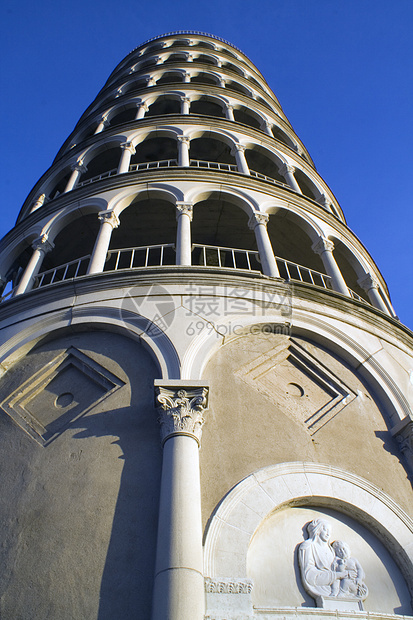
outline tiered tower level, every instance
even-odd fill
[[[220,38],[193,31],[163,34],[135,49],[119,64],[27,198],[15,226],[0,243],[0,273],[4,289],[0,311],[0,435],[3,490],[0,501],[3,565],[1,580],[1,617],[53,620],[133,618],[159,620],[307,618],[389,618],[412,614],[413,574],[413,535],[411,477],[413,462],[413,344],[411,332],[397,320],[383,277],[366,249],[347,226],[340,205],[320,175],[261,73],[241,51]],[[336,538],[350,544],[350,552],[330,543]]]

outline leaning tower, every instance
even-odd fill
[[[0,243],[0,272],[4,289],[0,311],[1,533],[1,617],[7,620],[111,620],[118,619],[159,620],[386,619],[412,615],[413,573],[412,444],[413,334],[397,320],[383,277],[365,247],[347,226],[342,210],[260,72],[240,50],[218,37],[192,31],[163,34],[136,48],[118,65],[23,204],[16,224]]]

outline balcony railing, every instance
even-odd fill
[[[133,172],[145,170],[155,169],[159,168],[174,167],[178,166],[178,163],[176,159],[170,159],[166,160],[162,160],[150,162],[145,162],[134,164],[129,165],[129,172]]]
[[[111,170],[100,174],[85,180],[78,183],[77,183],[76,187],[81,187],[89,184],[98,181],[114,176],[117,174],[117,168]]]
[[[158,244],[146,246],[122,248],[108,251],[103,271],[108,272],[130,269],[141,269],[151,267],[171,266],[176,264],[175,244]],[[192,267],[214,267],[228,269],[262,272],[258,251],[235,248],[200,244],[192,244]],[[323,273],[279,257],[275,257],[280,277],[287,281],[307,283],[323,289],[332,289],[331,277]],[[33,288],[41,288],[86,275],[91,255],[87,255],[38,274],[35,278]],[[1,302],[5,301],[13,296],[17,287],[14,287],[1,297]],[[355,292],[349,289],[351,298],[364,303],[369,303]]]

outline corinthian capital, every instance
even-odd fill
[[[280,174],[282,175],[286,175],[287,173],[292,174],[294,174],[295,170],[295,168],[294,166],[290,164],[285,163],[281,166],[280,170]]]
[[[321,255],[322,254],[326,251],[329,252],[333,252],[334,248],[334,243],[328,239],[324,238],[325,237],[320,237],[318,241],[317,241],[311,246],[314,253]]]
[[[36,251],[37,249],[45,254],[50,251],[54,248],[54,244],[48,240],[47,235],[43,235],[38,238],[32,243],[32,249]]]
[[[366,274],[358,280],[358,283],[363,290],[367,292],[372,289],[379,289],[380,286],[378,281],[369,273],[367,274]]]
[[[135,155],[135,148],[132,143],[128,141],[120,144],[120,148],[124,150],[129,150],[133,156],[134,153]]]
[[[158,407],[159,415],[159,420],[161,427],[161,439],[162,445],[171,435],[186,435],[195,439],[199,445],[204,422],[203,413],[207,406],[208,388],[204,387],[182,386],[167,386],[155,385],[156,397],[156,403]]]
[[[101,223],[108,223],[112,226],[112,230],[113,229],[118,227],[120,223],[119,219],[116,214],[112,211],[110,210],[106,210],[108,211],[102,211],[98,213],[98,219],[99,219]]]
[[[176,205],[176,219],[178,219],[181,215],[185,214],[189,216],[191,221],[192,221],[193,213],[193,204],[188,202],[189,203],[183,202],[177,202]]]
[[[248,224],[250,229],[255,229],[256,226],[260,224],[267,226],[268,221],[269,219],[269,215],[265,213],[258,212],[254,212],[250,217],[249,222]]]

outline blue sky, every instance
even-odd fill
[[[413,261],[412,234],[413,102],[413,0],[240,0],[199,2],[183,0],[168,3],[164,0],[73,1],[64,3],[46,0],[13,2],[4,0],[0,12],[3,28],[0,44],[2,97],[1,101],[2,163],[0,236],[4,235],[13,225],[24,199],[36,181],[50,165],[59,148],[117,63],[128,53],[147,39],[169,31],[192,29],[211,33],[226,39],[244,51],[258,67],[277,96],[295,130],[309,150],[318,170],[339,200],[350,226],[371,253],[387,281],[396,311],[404,323],[413,328],[411,273]]]

